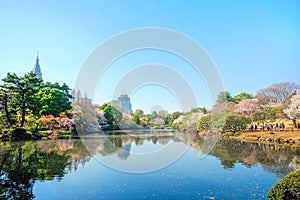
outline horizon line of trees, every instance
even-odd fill
[[[195,129],[198,131],[211,131],[216,130],[224,132],[229,131],[235,132],[245,130],[250,123],[254,121],[260,123],[286,117],[293,120],[294,126],[297,127],[297,120],[300,116],[300,92],[295,92],[300,89],[299,83],[287,82],[276,83],[261,89],[254,95],[246,92],[242,92],[234,96],[227,91],[220,92],[213,108],[209,111],[204,107],[192,108],[191,111],[183,113],[178,111],[171,113],[165,110],[155,111],[149,114],[145,114],[143,110],[139,109],[132,113],[122,113],[121,109],[114,105],[106,104],[96,107],[93,105],[87,106],[85,102],[71,104],[72,95],[69,93],[70,89],[65,83],[61,85],[57,83],[44,82],[42,79],[37,78],[33,72],[20,76],[9,73],[2,79],[3,83],[0,86],[0,130],[9,128],[24,127],[36,131],[40,128],[49,129],[53,131],[53,127],[63,127],[68,130],[73,129],[75,121],[79,121],[83,128],[94,124],[111,129],[116,129],[120,128],[125,129],[146,127],[157,128],[163,128],[167,127],[184,130]],[[83,116],[89,114],[94,110],[96,111],[94,116],[98,119],[93,120],[93,116]],[[90,118],[91,123],[86,122],[85,118]],[[92,126],[92,129],[96,130],[97,126]],[[71,115],[77,112],[76,116]],[[86,109],[82,109],[85,105]]]
[[[143,110],[139,109],[130,114],[122,113],[119,107],[109,104],[104,104],[99,107],[100,113],[99,119],[100,125],[109,125],[115,128],[146,127],[162,128],[169,127],[184,130],[195,128],[199,131],[218,131],[225,132],[227,131],[236,132],[245,130],[252,122],[262,123],[263,124],[268,121],[274,121],[279,118],[288,118],[293,120],[294,126],[297,127],[296,121],[300,116],[300,92],[295,92],[300,89],[300,85],[292,82],[283,82],[273,84],[268,87],[260,89],[255,95],[246,92],[242,92],[234,96],[233,96],[227,91],[220,92],[215,104],[211,110],[207,110],[205,107],[194,108],[189,112],[184,113],[177,111],[173,113],[169,113],[165,109],[158,112],[154,111],[150,114],[145,114]],[[123,124],[127,121],[127,125]]]

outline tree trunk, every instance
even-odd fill
[[[21,122],[20,127],[23,127],[25,122],[25,118],[26,106],[25,98],[25,94],[22,95],[22,99],[23,103],[22,101],[21,114],[22,114],[21,118]]]
[[[4,101],[4,107],[5,113],[7,120],[11,127],[12,125],[13,127],[13,124],[10,118],[10,114],[8,108],[7,101],[8,103],[8,96],[9,95],[5,94]]]

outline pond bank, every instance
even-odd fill
[[[236,139],[247,142],[255,142],[270,143],[274,144],[274,143],[278,144],[299,146],[300,148],[300,131],[296,130],[298,131],[276,131],[271,133],[269,132],[265,132],[261,131],[257,132],[244,132],[238,135],[234,135],[228,137],[235,139]]]

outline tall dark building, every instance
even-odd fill
[[[32,71],[35,75],[36,73],[36,77],[38,78],[42,78],[41,68],[40,67],[38,55],[38,51],[37,54],[36,62]]]
[[[132,111],[130,100],[131,99],[127,96],[129,95],[123,94],[119,96],[118,99],[119,106],[123,109],[123,111],[127,113],[131,113]]]
[[[132,112],[132,108],[130,100],[130,97],[127,96],[129,95],[123,94],[119,96],[117,100],[113,100],[110,102],[108,103],[113,104],[121,108],[123,112],[130,113]]]

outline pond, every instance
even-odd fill
[[[292,146],[281,146],[253,143],[245,143],[235,140],[223,139],[214,144],[207,154],[203,153],[203,138],[198,138],[193,135],[165,132],[138,134],[128,131],[125,135],[120,134],[94,135],[83,140],[69,140],[10,142],[2,142],[0,148],[0,199],[13,199],[17,198],[26,199],[266,199],[266,195],[272,185],[283,176],[300,168],[300,149]],[[173,152],[167,159],[167,149]],[[177,149],[183,150],[176,154]],[[139,156],[147,159],[140,159]],[[148,162],[147,157],[152,161]]]

